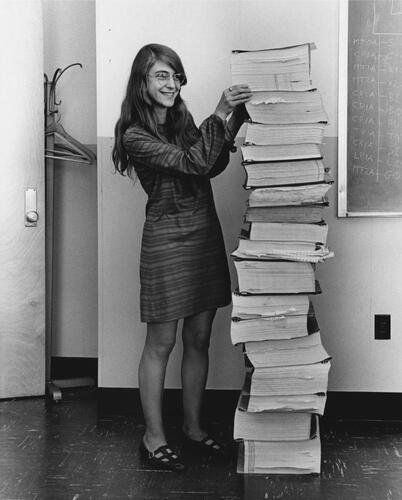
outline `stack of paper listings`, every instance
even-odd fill
[[[332,182],[324,164],[320,148],[327,119],[319,91],[312,86],[310,74],[310,55],[313,44],[307,43],[299,46],[253,51],[238,51],[231,53],[232,84],[247,83],[254,93],[246,107],[250,117],[242,150],[243,163],[246,173],[245,187],[249,192],[245,218],[245,227],[240,237],[238,247],[232,254],[238,277],[238,289],[234,295],[231,328],[232,343],[243,345],[246,368],[246,376],[234,418],[234,438],[240,441],[237,471],[241,473],[287,473],[304,474],[320,472],[321,456],[319,417],[324,412],[330,364],[330,357],[322,345],[319,330],[310,296],[321,292],[315,276],[315,265],[334,255],[326,246],[328,228],[324,220],[324,208],[328,204],[326,196]]]

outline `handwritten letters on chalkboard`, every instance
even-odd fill
[[[345,130],[339,130],[341,148],[343,139],[346,151],[343,157],[346,165],[340,165],[340,169],[346,168],[345,185],[338,186],[345,196],[339,198],[340,204],[339,215],[402,215],[402,3],[389,0],[348,0],[347,49],[347,84],[344,88],[347,92],[347,123]]]

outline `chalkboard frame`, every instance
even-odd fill
[[[340,0],[339,9],[339,41],[338,45],[339,55],[339,75],[338,98],[338,200],[338,217],[402,217],[402,201],[400,211],[390,212],[383,211],[375,212],[353,211],[347,208],[347,173],[348,169],[347,158],[347,148],[348,126],[347,114],[348,108],[348,83],[349,79],[348,68],[348,50],[349,28],[348,18],[349,6],[349,0]]]

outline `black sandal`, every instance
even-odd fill
[[[230,451],[223,445],[210,436],[208,435],[201,440],[194,440],[190,438],[184,434],[184,442],[187,447],[193,451],[204,453],[221,457],[230,457]]]
[[[159,469],[165,469],[175,471],[181,471],[185,469],[184,464],[180,460],[179,456],[167,445],[164,445],[158,448],[154,452],[150,452],[145,446],[142,439],[141,441],[139,449],[141,457],[149,464]]]

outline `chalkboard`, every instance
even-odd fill
[[[338,216],[402,216],[402,0],[350,0],[341,3],[339,123],[339,169]]]

